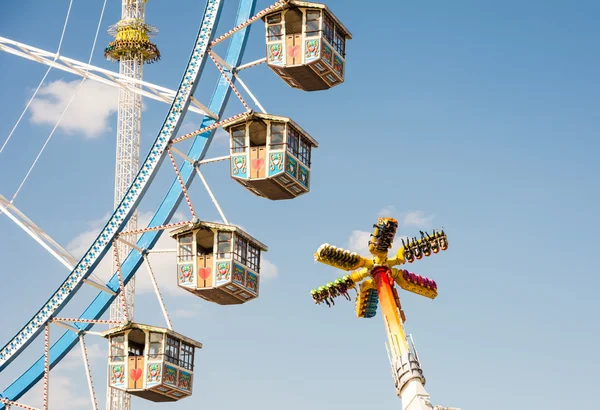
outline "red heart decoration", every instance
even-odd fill
[[[211,269],[209,268],[199,268],[198,272],[201,279],[205,280],[209,277],[211,273]]]
[[[264,159],[253,159],[252,162],[252,167],[257,170],[259,170],[263,168],[265,163]]]
[[[130,372],[130,377],[135,381],[137,381],[142,375],[142,369],[138,368],[139,369],[131,369]]]
[[[288,46],[288,54],[293,58],[300,54],[300,46]]]

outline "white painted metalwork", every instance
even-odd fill
[[[217,209],[222,219],[225,224],[229,224],[229,223],[222,210],[207,182],[200,170],[198,166],[196,166],[195,162],[186,155],[172,145],[168,149],[176,153],[192,165],[194,165],[197,173],[202,182],[206,189],[213,203]],[[202,164],[207,163],[220,161],[225,160],[230,158],[230,156],[225,156],[198,162],[198,165]]]
[[[153,285],[156,296],[161,307],[162,312],[168,327],[171,331],[173,329],[168,313],[160,292],[159,288],[152,270],[150,262],[147,254],[144,254],[143,256],[151,281]]]
[[[67,251],[32,221],[28,218],[13,204],[0,194],[0,210],[4,213],[14,222],[61,263],[71,271],[77,262],[76,258]]]
[[[7,410],[11,410],[11,407],[20,408],[27,410],[40,410],[34,407],[28,406],[18,402],[8,400],[2,397],[0,397],[0,403],[6,404],[5,405]]]
[[[244,64],[241,65],[235,68],[234,72],[238,72],[242,70],[250,68],[254,66],[262,64],[266,62],[266,57],[263,57],[263,58]]]
[[[103,284],[89,279],[84,279],[83,282],[102,291],[110,294],[114,296],[116,295],[116,293]]]
[[[254,95],[246,85],[241,79],[237,73],[233,73],[237,81],[248,94],[254,102],[264,114],[267,114],[267,112]]]
[[[234,70],[233,69],[233,67],[229,64],[213,50],[212,49],[210,50],[215,60],[217,60],[220,65],[226,68],[230,71]]]
[[[133,84],[129,87],[121,87],[119,95],[116,158],[115,187],[114,203],[116,209],[133,181],[139,168],[142,103],[142,95],[133,91],[141,86],[137,84]],[[126,321],[134,319],[135,297],[135,276],[124,289],[121,283],[122,300],[115,299],[110,308],[110,320],[116,320],[123,317]],[[126,59],[119,60],[120,74],[127,79],[141,81],[143,76],[144,57],[141,51],[131,55]],[[122,9],[121,22],[134,19],[144,24],[146,0],[122,0]],[[129,410],[131,406],[131,396],[123,391],[111,388],[107,378],[107,410]],[[127,245],[137,242],[137,234],[130,234],[121,236],[122,240],[115,243],[115,259],[121,282],[120,269],[119,254],[125,259],[133,247]],[[133,231],[137,229],[138,212],[136,208],[123,230],[128,231]]]
[[[166,103],[171,104],[175,96],[176,91],[149,83],[136,78],[128,78],[122,73],[117,73],[69,58],[2,37],[0,37],[0,50],[21,57],[95,81],[114,87],[125,88],[132,92],[154,100]],[[191,101],[193,105],[189,107],[188,111],[203,115],[207,115],[218,120],[218,116],[194,98]]]
[[[170,146],[169,149],[170,150],[176,153],[186,161],[192,165],[195,165],[194,160],[191,159],[185,154],[173,146]]]
[[[198,166],[196,166],[195,169],[198,175],[205,187],[213,203],[217,209],[222,219],[225,224],[229,224],[229,223],[222,210],[207,182],[200,170]]]
[[[149,254],[156,253],[175,253],[178,251],[175,249],[150,249],[152,250],[148,250],[145,252]]]
[[[61,263],[71,271],[76,264],[78,260],[59,244],[43,230],[27,217],[13,204],[0,194],[0,211],[5,214],[22,229],[45,249]],[[87,284],[115,296],[117,294],[102,283],[89,279],[82,280]]]
[[[218,37],[211,42],[211,47],[213,47],[217,44],[221,42],[243,28],[257,21],[264,16],[275,11],[285,5],[290,1],[288,0],[280,0],[265,9],[262,10],[249,19],[235,27],[230,30],[224,34]]]
[[[79,339],[86,375],[93,410],[98,410],[98,407],[95,393],[91,374],[89,364],[88,358],[87,351],[85,344],[84,336],[80,335]]]
[[[50,343],[50,322],[45,324],[44,343],[44,366],[43,389],[43,409],[48,410],[49,394],[49,385],[50,359],[49,355]]]
[[[73,332],[77,334],[79,334],[81,333],[81,329],[63,322],[59,320],[53,320],[52,323],[58,326]]]
[[[198,165],[202,165],[210,163],[222,161],[231,159],[230,158],[230,155],[226,155],[226,156],[217,157],[199,161],[198,164]]]
[[[117,240],[127,247],[130,248],[132,248],[136,250],[142,254],[144,253],[144,249],[143,249],[139,247],[135,244],[125,239],[119,235],[117,238]]]

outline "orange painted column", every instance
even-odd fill
[[[391,350],[394,355],[401,356],[409,352],[408,344],[400,315],[400,308],[393,289],[394,283],[391,273],[391,269],[386,266],[377,266],[372,270],[371,274],[375,281],[378,293],[379,302],[384,320],[386,324],[386,329]]]

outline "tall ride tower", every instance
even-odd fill
[[[110,60],[119,61],[120,67],[120,74],[134,80],[142,80],[144,63],[151,63],[160,59],[160,53],[155,44],[150,42],[149,37],[159,32],[156,28],[145,23],[145,7],[148,0],[122,0],[122,17],[120,21],[109,28],[108,33],[116,37],[105,50],[104,57]],[[140,93],[136,93],[130,90],[140,86],[131,81],[129,88],[120,88],[118,112],[118,119],[116,151],[115,195],[115,207],[119,204],[133,180],[139,167],[142,101]],[[130,410],[130,396],[125,392],[107,387],[107,410]],[[135,283],[133,278],[125,289],[129,319],[133,321],[134,311]],[[116,299],[110,307],[110,318],[114,320],[121,320],[124,316],[123,307]],[[117,242],[118,251],[122,261],[132,249],[122,242]],[[124,230],[130,231],[137,229],[137,210],[132,216]],[[124,239],[131,243],[136,243],[137,236],[132,235]]]

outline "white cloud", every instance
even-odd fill
[[[422,211],[412,211],[405,214],[403,220],[403,225],[406,226],[422,227],[423,228],[429,226],[435,216],[436,215],[427,215]]]
[[[264,258],[262,258],[261,262],[261,266],[260,275],[262,279],[267,280],[275,279],[278,275],[278,270],[277,266],[268,260]]]
[[[368,241],[369,243],[371,233],[366,231],[354,230],[350,236],[348,240],[348,250],[352,251],[364,256],[369,254],[368,247]]]
[[[435,215],[426,215],[425,212],[419,210],[406,212],[399,212],[394,205],[388,205],[378,212],[377,217],[393,217],[400,221],[402,225],[406,227],[410,227],[427,228],[435,217]]]
[[[88,388],[83,385],[77,385],[72,381],[85,379],[83,368],[81,377],[75,377],[71,371],[68,376],[55,371],[51,371],[49,377],[49,383],[48,408],[53,409],[86,410],[91,407],[91,400]],[[43,385],[43,381],[41,381],[29,392],[19,402],[38,408],[42,409]]]
[[[109,117],[118,110],[118,89],[104,84],[86,80],[79,89],[73,101],[58,126],[69,134],[82,133],[85,138],[96,138],[109,129]],[[54,127],[71,98],[81,80],[66,82],[58,79],[39,89],[37,98],[30,105],[31,123]]]
[[[93,220],[88,223],[89,229],[79,234],[74,238],[67,244],[66,249],[77,258],[82,257],[85,252],[91,245],[110,216],[107,212],[103,217],[96,220]]]
[[[392,215],[396,215],[398,212],[395,206],[391,205],[388,205],[378,212],[378,217],[391,217]]]
[[[56,369],[59,371],[70,370],[74,368],[79,368],[84,369],[83,360],[79,343],[75,348],[70,351],[67,355],[60,363]],[[88,360],[92,368],[94,360],[100,359],[104,362],[108,354],[108,350],[107,346],[103,344],[101,345],[97,343],[89,344],[89,338],[86,338],[86,348]]]
[[[357,252],[359,255],[368,257],[370,253],[368,249],[370,238],[371,232],[362,231],[358,230],[354,230],[350,236],[348,240],[347,249],[354,252]],[[396,235],[391,249],[388,254],[390,255],[394,255],[402,245],[401,239],[407,240],[407,235]]]

